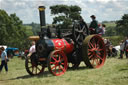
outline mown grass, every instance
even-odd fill
[[[47,68],[45,72],[43,72],[45,73],[38,76],[33,76],[35,77],[30,76],[26,71],[24,65],[24,60],[22,60],[18,58],[13,58],[15,59],[11,59],[8,63],[9,71],[6,75],[6,71],[5,73],[4,68],[0,74],[0,85],[127,85],[128,83],[128,59],[125,59],[125,58],[121,60],[116,58],[108,58],[105,63],[105,64],[102,68],[96,69],[90,69],[86,68],[86,67],[83,62],[81,64],[78,70],[68,70],[64,75],[60,76],[54,76],[47,71]]]

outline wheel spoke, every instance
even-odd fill
[[[32,74],[34,70],[34,67],[32,67]]]
[[[101,55],[100,51],[99,53],[98,51],[98,55]]]
[[[37,73],[37,67],[35,69],[36,71],[36,75]]]
[[[97,58],[95,59],[96,65],[99,65],[100,64],[98,59]]]
[[[60,64],[59,67],[58,71],[60,74],[61,67],[60,69]]]
[[[57,61],[54,57],[50,57],[56,62]]]
[[[96,42],[94,38],[92,39],[93,47],[94,48],[96,48]]]
[[[92,58],[91,64],[94,65],[94,58]]]
[[[65,69],[60,66],[61,69],[64,73],[65,71]]]
[[[50,64],[55,64],[57,62],[50,62]]]
[[[100,55],[95,55],[101,60],[102,60],[104,59],[99,56]]]
[[[85,28],[85,26],[83,26],[82,31],[83,32]]]
[[[52,70],[58,66],[59,65],[55,65],[51,68]]]
[[[36,68],[40,71],[42,70],[38,67]]]
[[[94,48],[93,44],[91,42],[88,44],[90,44],[92,48]]]
[[[102,51],[104,49],[98,49],[98,51]]]
[[[61,56],[59,56],[59,61],[61,61]]]
[[[89,52],[88,55],[88,56],[93,53]]]
[[[64,63],[61,63],[61,65],[64,65]]]
[[[76,41],[78,41],[80,37],[80,35],[78,35],[76,39]]]
[[[100,41],[98,38],[97,44],[99,44],[99,40]]]
[[[88,57],[90,58],[88,59],[90,59],[94,56],[92,55]]]

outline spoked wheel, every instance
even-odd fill
[[[106,50],[104,42],[100,36],[96,35],[91,35],[87,37],[86,37],[83,43],[83,57],[85,64],[89,67],[94,68],[98,68],[104,65],[106,58]]]
[[[83,23],[79,22],[75,22],[73,26],[72,35],[73,33],[73,40],[74,40],[76,44],[81,45],[82,45],[84,38],[89,34],[88,29],[86,23],[82,22]]]
[[[34,75],[38,75],[44,72],[44,70],[45,66],[44,66],[38,62],[37,62],[36,58],[36,54],[34,52],[30,57],[26,57],[25,64],[26,71],[31,75],[33,76]]]
[[[68,61],[67,63],[67,58],[63,51],[57,50],[53,51],[50,53],[50,54],[48,58],[48,68],[51,73],[56,76],[59,76],[65,73],[67,69],[67,65]]]

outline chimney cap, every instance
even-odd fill
[[[45,6],[39,6],[38,10],[39,8],[39,11],[44,11],[45,10]]]

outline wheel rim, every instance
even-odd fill
[[[58,76],[62,75],[66,72],[67,68],[67,58],[65,54],[64,53],[64,52],[58,50],[54,50],[56,51],[51,52],[48,58],[48,68],[49,70],[53,75]]]
[[[83,53],[84,61],[87,66],[93,68],[98,68],[104,65],[104,63],[106,59],[106,49],[103,41],[101,37],[97,35],[91,35],[89,36],[84,40],[83,45],[83,51],[85,48],[85,51]]]
[[[27,72],[31,75],[38,75],[44,72],[45,66],[42,65],[38,63],[36,63],[33,61],[32,60],[30,57],[27,57],[25,61],[25,67]],[[34,55],[34,57],[35,57],[35,56]]]

